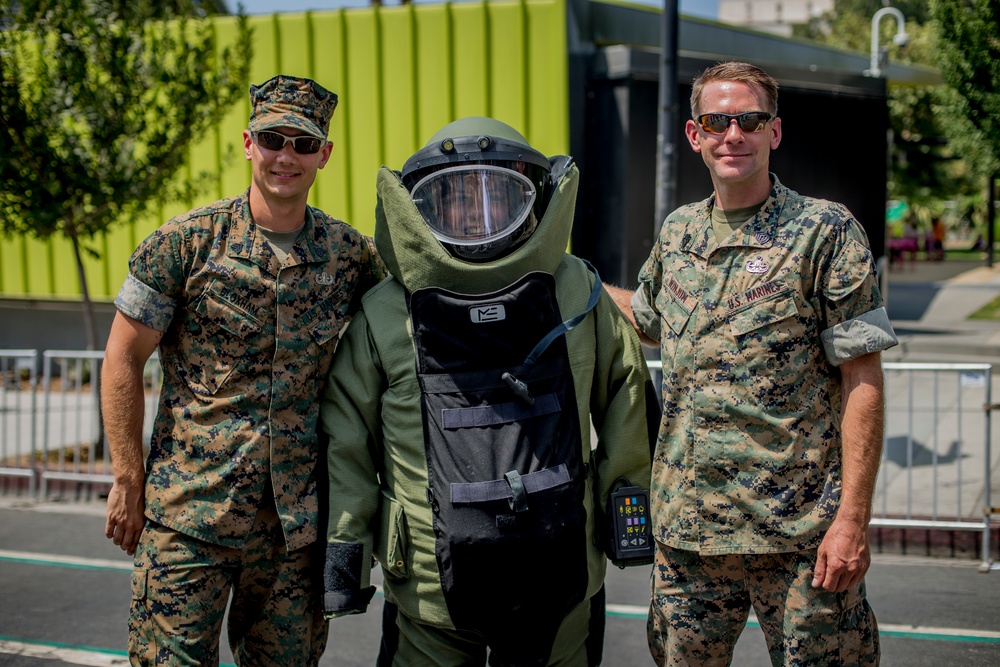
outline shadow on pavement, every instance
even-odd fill
[[[907,443],[909,439],[905,436],[894,436],[886,439],[885,446],[885,459],[904,468],[908,465]],[[934,457],[933,450],[927,447],[915,438],[912,442],[912,449],[910,453],[910,458],[913,467],[928,466],[934,464]],[[953,441],[946,452],[937,452],[937,465],[944,465],[949,464],[960,458],[969,458],[969,454],[959,454],[960,442]]]

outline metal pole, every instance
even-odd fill
[[[992,406],[992,368],[985,373],[986,381],[985,402],[985,439],[984,454],[985,458],[984,475],[984,491],[983,495],[984,513],[984,522],[981,545],[981,559],[980,572],[989,572],[992,568],[990,553],[991,522],[992,512],[991,483],[992,458],[991,445],[991,413],[990,406]],[[993,189],[991,182],[991,195]]]
[[[676,207],[676,148],[674,140],[678,117],[677,86],[677,56],[678,6],[677,0],[665,0],[661,21],[661,44],[658,102],[658,113],[656,179],[654,234],[654,243],[660,227],[665,218]]]
[[[987,194],[986,221],[986,266],[993,268],[994,262],[995,224],[996,213],[995,206],[995,202],[997,197],[996,188],[996,181],[999,174],[990,174],[986,190]]]

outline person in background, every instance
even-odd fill
[[[928,254],[928,259],[934,261],[943,261],[945,257],[944,248],[944,243],[946,235],[946,230],[944,222],[940,216],[936,216],[933,221],[930,237],[930,248]]]
[[[128,652],[133,665],[218,665],[221,628],[228,604],[228,641],[238,663],[245,665],[316,665],[326,645],[328,627],[321,608],[319,485],[326,482],[317,437],[318,397],[338,341],[363,293],[383,277],[384,269],[369,239],[306,203],[317,172],[330,158],[332,145],[327,136],[338,97],[310,79],[280,75],[250,89],[251,115],[242,143],[253,172],[250,187],[244,194],[193,210],[167,222],[145,239],[130,259],[128,276],[115,302],[118,311],[111,327],[103,370],[102,407],[114,468],[114,482],[108,498],[106,536],[134,558]],[[148,454],[143,461],[143,367],[157,348],[164,378]]]
[[[326,613],[332,617],[364,612],[372,596],[370,573],[372,556],[382,567],[385,598],[380,666],[484,667],[523,667],[600,665],[604,638],[605,511],[612,489],[648,485],[652,430],[646,419],[657,408],[639,341],[587,263],[566,253],[580,175],[569,156],[545,157],[511,126],[490,118],[472,117],[449,123],[404,164],[401,175],[384,168],[378,175],[375,241],[392,277],[364,296],[362,309],[343,338],[321,403],[329,439],[330,515],[326,564]],[[632,539],[648,539],[647,524],[637,520],[626,530]]]
[[[805,197],[785,187],[769,169],[769,156],[782,140],[781,120],[777,115],[777,81],[752,63],[724,62],[707,69],[694,80],[686,137],[710,172],[715,191],[708,199],[676,209],[663,223],[657,242],[639,273],[636,293],[614,288],[615,299],[646,341],[658,343],[663,366],[663,417],[653,462],[652,505],[656,549],[648,627],[649,650],[658,665],[728,665],[752,606],[766,638],[773,665],[876,665],[880,659],[877,625],[865,593],[864,576],[870,565],[868,525],[883,436],[883,379],[879,352],[897,343],[879,292],[872,255],[863,228],[842,204]]]

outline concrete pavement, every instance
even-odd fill
[[[0,583],[4,604],[0,605],[0,665],[15,667],[62,667],[72,665],[112,667],[126,665],[127,619],[130,596],[131,559],[103,537],[104,506],[97,502],[27,503],[0,496]],[[927,667],[952,664],[964,667],[983,667],[1000,665],[1000,594],[1000,574],[978,575],[974,562],[876,554],[867,578],[868,595],[879,622],[884,667]],[[646,645],[645,631],[650,571],[649,566],[622,570],[610,567],[607,582],[608,609],[604,667],[638,667],[652,664]],[[377,595],[367,613],[332,621],[327,650],[319,667],[362,667],[374,664],[380,633],[381,596]],[[763,635],[752,617],[737,645],[733,664],[742,667],[770,667]],[[234,667],[231,653],[223,640],[222,667]],[[376,583],[381,582],[377,570],[373,574]]]
[[[873,529],[881,548],[937,555],[959,555],[982,559],[983,537],[988,538],[989,560],[998,561],[997,516],[990,532],[986,534],[984,508],[1000,504],[1000,438],[992,424],[992,411],[984,408],[997,402],[1000,362],[1000,321],[970,320],[969,316],[1000,295],[1000,267],[985,267],[984,262],[922,261],[890,269],[883,282],[889,316],[901,344],[882,353],[890,368],[886,371],[886,428],[885,453],[876,489],[875,516],[960,523],[959,530]],[[993,364],[992,372],[942,368],[938,370],[899,370],[894,364]]]
[[[940,361],[1000,363],[1000,321],[969,320],[968,317],[1000,294],[1000,267],[987,268],[983,262],[944,261],[940,262],[919,261],[912,265],[893,267],[887,274],[888,287],[885,291],[889,316],[900,340],[900,345],[883,353],[883,361]]]

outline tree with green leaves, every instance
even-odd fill
[[[938,32],[937,64],[946,83],[958,94],[950,108],[967,119],[979,134],[979,138],[985,145],[985,154],[993,157],[992,163],[981,165],[982,173],[996,173],[997,157],[1000,153],[1000,26],[1000,0],[931,0],[930,7]]]
[[[944,111],[950,118],[966,120],[947,128],[952,142],[973,159],[976,173],[987,180],[986,219],[992,222],[995,218],[993,197],[1000,172],[1000,26],[1000,0],[932,0],[930,7],[938,33],[937,63],[944,79],[953,93],[944,104]],[[991,223],[986,230],[992,246],[994,231]]]
[[[906,200],[922,225],[929,226],[933,218],[942,215],[946,201],[957,202],[961,211],[971,209],[974,202],[981,201],[980,181],[975,169],[989,159],[969,144],[971,126],[962,118],[956,119],[949,109],[955,95],[948,85],[926,86],[898,85],[888,85],[890,124],[893,134],[888,179],[889,198]],[[875,13],[888,4],[880,0],[836,0],[832,11],[793,30],[796,36],[867,54],[870,50],[871,20]],[[892,38],[898,28],[894,20],[880,21],[880,44],[887,45],[889,61],[935,66],[938,46],[937,25],[933,22],[930,8],[925,0],[896,0],[890,4],[904,14],[909,42],[904,48],[894,44]]]
[[[156,202],[189,197],[202,177],[189,180],[178,178],[190,145],[212,127],[246,90],[251,52],[251,29],[241,11],[233,43],[220,48],[207,13],[219,13],[217,3],[186,0],[28,0],[0,3],[0,231],[46,239],[60,234],[70,241],[76,258],[89,350],[96,347],[97,337],[83,263],[84,254],[97,255],[91,243],[118,221],[134,219]]]

